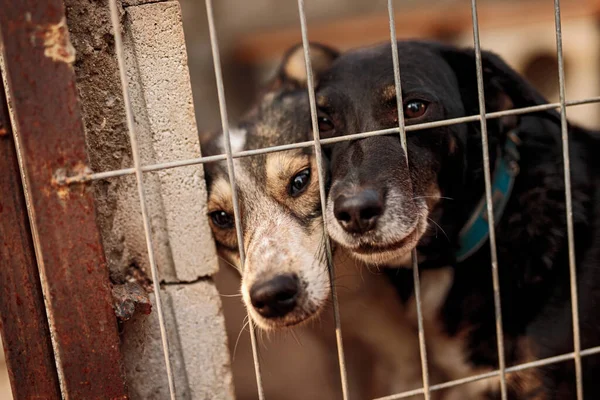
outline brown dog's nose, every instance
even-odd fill
[[[366,189],[352,196],[340,195],[334,200],[334,215],[344,229],[348,232],[362,234],[372,230],[375,226],[378,218],[383,214],[384,208],[384,200],[381,193],[372,189]]]
[[[250,297],[252,305],[260,315],[266,318],[276,318],[285,316],[296,307],[299,290],[299,283],[296,275],[288,274],[276,276],[272,279],[254,284],[250,290]]]

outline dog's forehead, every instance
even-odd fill
[[[242,123],[247,132],[246,150],[250,150],[305,141],[312,135],[308,94],[303,90],[291,91],[271,93],[263,97],[257,111],[248,119]]]
[[[335,87],[337,91],[342,87],[348,90],[363,90],[367,89],[371,92],[384,93],[387,88],[392,89],[394,84],[393,62],[391,48],[388,44],[348,52],[339,57],[333,65],[329,73],[324,76],[321,88],[327,90],[328,87]],[[451,68],[438,51],[424,43],[414,42],[398,42],[398,56],[403,92],[418,91],[426,88],[435,92],[451,90],[456,86],[455,76]]]
[[[310,113],[307,93],[302,90],[293,91],[272,92],[263,96],[255,109],[240,123],[238,128],[230,129],[230,140],[233,152],[262,149],[274,146],[297,143],[309,140],[312,136]],[[246,199],[257,198],[263,192],[268,182],[268,168],[272,171],[283,166],[289,166],[306,159],[306,155],[312,154],[312,147],[268,153],[234,159],[234,166],[236,174],[236,185]],[[208,182],[229,178],[225,161],[209,164],[206,173]],[[221,148],[221,153],[225,153],[221,134],[217,141]]]

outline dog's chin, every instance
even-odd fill
[[[325,301],[323,304],[317,305],[312,305],[309,307],[299,307],[284,317],[280,318],[264,318],[251,307],[248,308],[250,317],[251,317],[253,322],[261,329],[267,331],[283,330],[304,325],[313,320],[318,318],[325,306]]]
[[[409,233],[390,238],[383,240],[377,238],[377,232],[371,237],[367,236],[353,237],[347,234],[335,234],[335,232],[331,232],[331,236],[337,244],[345,248],[356,259],[364,263],[384,267],[405,267],[410,268],[412,265],[412,250],[416,248],[423,234],[427,228],[427,215],[422,215],[416,222]]]
[[[411,262],[412,258],[411,256],[413,247],[401,248],[394,250],[379,251],[375,250],[367,253],[363,252],[351,251],[352,256],[358,260],[366,264],[384,267],[404,267],[409,268],[412,264]]]
[[[391,241],[387,243],[379,243],[361,240],[358,244],[350,245],[345,245],[350,251],[355,258],[365,263],[390,267],[408,267],[412,266],[411,259],[412,250],[416,247],[421,236],[417,226],[407,235],[395,241]]]

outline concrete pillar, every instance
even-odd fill
[[[212,279],[219,266],[206,217],[206,193],[202,165],[144,173],[144,184],[151,221],[154,249],[162,283],[162,296],[178,399],[233,399],[233,389],[225,329],[220,300]],[[193,104],[179,3],[175,1],[123,1],[121,10],[128,80],[135,119],[135,126],[143,165],[201,157]],[[90,166],[94,173],[132,167],[132,160],[107,2],[85,2],[66,0],[71,39],[76,50],[76,71],[90,156]],[[113,284],[136,281],[150,291],[150,272],[135,177],[129,175],[94,183],[98,208],[97,220],[102,234]],[[155,306],[150,315],[137,315],[122,324],[122,346],[131,399],[163,399],[169,396]]]

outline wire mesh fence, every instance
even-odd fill
[[[422,388],[382,397],[377,400],[401,399],[420,394],[429,400],[432,392],[486,379],[499,378],[501,398],[507,400],[507,374],[570,360],[574,361],[576,376],[577,400],[584,400],[581,357],[600,353],[600,346],[582,350],[580,341],[573,219],[567,116],[567,107],[600,102],[600,97],[566,101],[560,6],[560,0],[554,0],[556,43],[558,61],[560,102],[486,113],[477,6],[477,0],[471,0],[473,38],[476,60],[479,114],[456,118],[405,126],[402,103],[402,74],[396,42],[393,2],[388,0],[389,25],[399,125],[393,128],[324,139],[320,138],[312,70],[304,0],[298,0],[298,9],[308,86],[313,140],[297,143],[237,152],[232,151],[228,116],[212,0],[206,0],[206,6],[225,148],[225,154],[146,165],[141,164],[134,126],[134,118],[129,99],[125,60],[122,47],[121,31],[117,0],[109,0],[118,61],[127,117],[127,121],[134,167],[95,173],[83,172],[79,175],[57,178],[58,185],[69,185],[135,174],[139,196],[147,248],[156,300],[166,370],[171,399],[177,398],[160,295],[160,278],[152,245],[152,231],[145,198],[144,173],[221,161],[226,161],[231,187],[237,187],[234,159],[300,148],[313,148],[317,160],[321,208],[326,209],[326,199],[322,149],[323,145],[383,135],[398,134],[403,148],[407,155],[406,133],[426,129],[470,122],[479,122],[482,134],[481,141],[484,164],[485,196],[487,203],[487,211],[495,312],[498,363],[498,368],[490,372],[437,384],[431,384],[427,359],[427,348],[421,306],[419,269],[415,249],[412,253],[412,260],[422,373]],[[522,115],[552,109],[560,110],[565,189],[566,215],[567,224],[573,341],[573,352],[513,366],[506,366],[503,331],[500,288],[496,244],[487,126],[487,120],[514,115]],[[342,330],[335,286],[332,282],[332,302],[334,310],[335,332],[343,398],[350,398],[348,375],[346,369]],[[232,190],[233,206],[241,266],[243,271],[245,259],[244,241],[242,235],[240,206],[236,190]],[[257,340],[250,317],[250,334],[259,399],[265,399],[259,360]],[[334,282],[334,267],[330,242],[325,242],[330,281]],[[327,224],[323,223],[324,234],[327,238]]]

